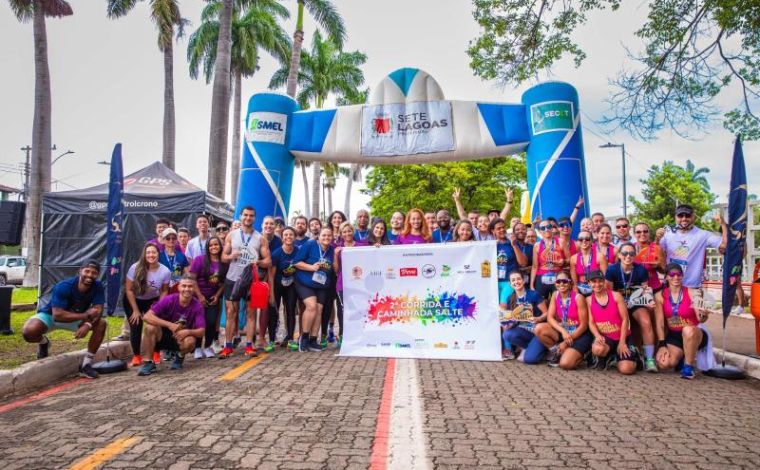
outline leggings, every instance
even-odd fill
[[[132,315],[133,311],[130,303],[125,295],[123,299],[123,304],[128,323],[130,330],[130,343],[134,355],[141,355],[141,348],[142,330],[143,322],[141,318],[136,325],[129,323],[128,318]],[[145,314],[158,299],[158,297],[150,299],[136,299],[136,303],[141,315]]]
[[[323,337],[327,337],[328,329],[328,324],[329,324],[337,293],[334,286],[331,286],[328,290],[327,300],[324,305],[321,318],[321,334]]]
[[[344,326],[343,319],[344,315],[343,296],[343,291],[337,291],[337,314],[340,332],[341,338],[344,334]]]
[[[216,305],[208,305],[204,307],[205,321],[205,347],[207,348],[212,346],[213,342],[216,338],[217,331],[216,330],[217,321],[220,315],[222,299],[220,299]],[[196,338],[196,348],[201,348],[202,342],[202,338]]]
[[[287,286],[282,286],[281,283],[275,283],[274,288],[275,302],[274,307],[270,305],[269,312],[269,320],[268,325],[270,341],[274,341],[276,336],[277,329],[279,321],[279,309],[281,304],[285,307],[285,317],[287,333],[284,339],[285,342],[292,340],[294,336],[295,328],[297,296],[294,285]]]
[[[527,330],[518,326],[505,330],[502,336],[504,341],[508,344],[517,346],[523,349],[525,353],[523,358],[525,364],[539,364],[546,354],[547,350],[533,332]]]

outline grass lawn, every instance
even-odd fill
[[[21,336],[21,332],[24,322],[37,312],[32,311],[11,312],[11,324],[14,334],[9,336],[0,335],[0,370],[14,368],[24,363],[36,360],[37,345],[26,343]],[[75,341],[73,332],[59,330],[48,334],[51,343],[49,352],[52,355],[79,350],[86,348],[89,336]],[[108,317],[108,334],[112,337],[119,336],[122,318]]]
[[[37,288],[33,288],[15,287],[12,293],[12,304],[32,304],[37,302]]]

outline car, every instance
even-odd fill
[[[22,284],[25,274],[27,264],[25,257],[17,256],[0,256],[0,286],[3,286],[7,284]]]

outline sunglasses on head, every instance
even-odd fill
[[[620,251],[620,255],[624,257],[633,256],[635,256],[635,251]]]
[[[635,234],[643,234],[651,232],[647,229],[643,229],[645,230],[637,230],[636,229]]]
[[[629,225],[627,224],[623,224],[619,225],[616,225],[616,228],[619,229],[624,229],[629,227]]]
[[[673,277],[682,277],[683,275],[683,273],[679,271],[671,271],[667,273],[668,276]]]
[[[557,279],[556,278],[555,283],[561,285],[565,284],[569,284],[571,281],[568,279]]]
[[[570,228],[573,226],[570,223],[562,222],[558,224],[559,228]]]

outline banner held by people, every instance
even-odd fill
[[[394,246],[381,249],[369,248],[346,248],[343,254],[342,272],[344,281],[344,334],[340,356],[420,358],[478,360],[501,360],[501,348],[499,330],[495,242],[490,242]]]

